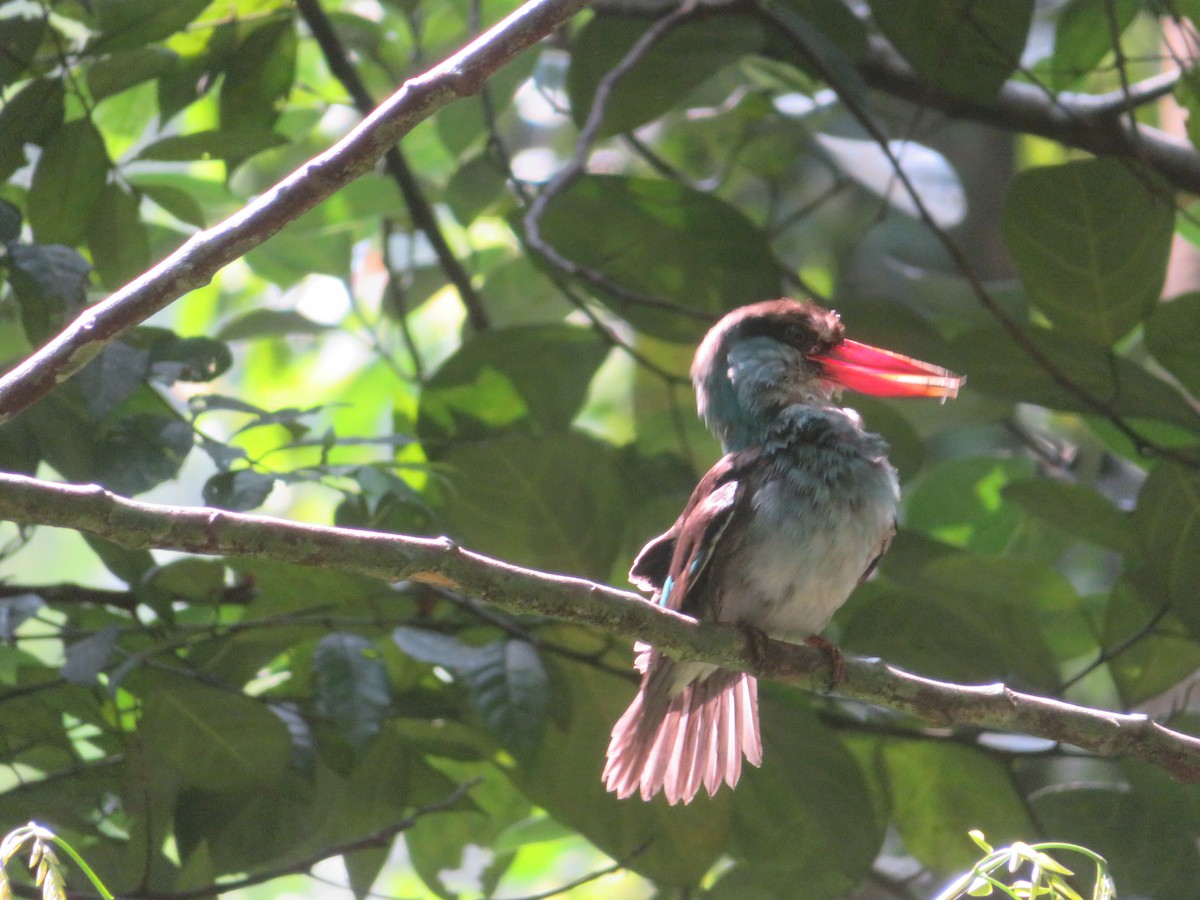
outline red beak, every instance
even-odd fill
[[[826,353],[810,357],[822,365],[825,378],[845,388],[876,396],[893,397],[928,397],[955,398],[965,378],[940,367],[892,352],[849,340],[845,340]]]

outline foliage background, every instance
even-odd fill
[[[852,653],[876,655],[928,676],[973,683],[995,681],[1105,709],[1150,708],[1188,731],[1189,678],[1200,666],[1200,355],[1190,194],[1200,186],[1200,158],[1178,132],[1197,95],[1192,4],[1101,0],[763,2],[659,9],[639,4],[599,6],[412,131],[392,158],[115,343],[79,375],[0,430],[0,469],[101,485],[128,496],[454,539],[514,563],[620,585],[636,548],[670,523],[718,448],[695,419],[686,371],[696,339],[720,312],[768,296],[809,294],[840,309],[852,335],[966,372],[968,389],[951,405],[847,398],[889,441],[904,482],[904,525],[877,578],[857,591],[826,634]],[[523,896],[618,866],[571,896],[677,895],[699,884],[716,897],[918,897],[974,859],[968,828],[1005,839],[1077,840],[1108,856],[1123,895],[1187,899],[1200,891],[1197,791],[1140,762],[1096,758],[1044,741],[925,725],[884,710],[764,684],[765,764],[737,788],[681,809],[612,800],[598,782],[607,732],[633,692],[628,647],[592,629],[500,614],[455,593],[267,562],[132,551],[78,533],[6,525],[0,592],[0,825],[39,818],[66,834],[122,896],[186,897],[299,871],[341,853],[350,886],[402,896]],[[381,99],[515,7],[503,2],[343,0],[11,0],[0,4],[0,237],[4,242],[0,355],[16,363],[92,303],[263,191],[353,127],[366,97]]]

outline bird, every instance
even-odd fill
[[[752,635],[837,649],[817,635],[853,590],[872,571],[893,536],[900,487],[883,438],[864,429],[860,415],[837,404],[842,388],[887,397],[954,398],[965,379],[944,368],[846,339],[840,315],[809,301],[784,298],[751,304],[728,313],[710,329],[697,348],[691,372],[699,413],[725,453],[700,480],[675,523],[641,550],[630,569],[630,580],[662,606],[702,621],[740,625]],[[642,680],[632,703],[613,727],[602,777],[607,789],[623,799],[637,793],[646,801],[662,792],[670,805],[691,802],[702,786],[713,796],[724,782],[733,788],[740,778],[743,758],[756,767],[763,762],[755,677],[697,661],[677,661],[639,642],[634,660]]]

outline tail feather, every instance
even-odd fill
[[[761,764],[761,742],[758,724],[757,681],[747,674],[715,669],[679,687],[679,664],[656,654],[645,660],[643,683],[633,702],[614,726],[603,777],[607,787],[623,799],[637,792],[647,801],[662,790],[669,803],[691,802],[702,785],[712,796],[723,782],[735,786],[740,776],[743,756],[756,766]]]

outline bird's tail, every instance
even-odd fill
[[[716,668],[678,688],[682,664],[649,650],[638,662],[644,673],[640,689],[626,712],[613,727],[603,778],[608,789],[624,799],[639,790],[643,800],[649,800],[661,790],[670,804],[691,802],[702,784],[712,796],[723,781],[733,787],[740,777],[743,756],[756,767],[761,764],[761,740],[759,731],[756,678],[746,674]]]

